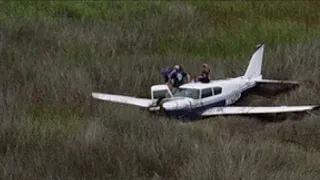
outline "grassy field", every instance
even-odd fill
[[[262,105],[271,105],[320,104],[320,68],[320,3],[316,1],[257,2],[159,1],[145,2],[135,1],[113,2],[39,1],[0,1],[0,98],[0,147],[1,179],[197,179],[233,179],[237,180],[260,179],[309,179],[320,179],[320,117],[310,113],[301,119],[289,117],[284,121],[272,123],[253,118],[237,117],[217,117],[192,123],[184,123],[163,118],[155,118],[134,107],[97,101],[90,97],[92,91],[96,91],[139,96],[148,96],[150,85],[162,82],[159,72],[163,66],[181,62],[187,71],[193,75],[198,75],[202,61],[212,65],[212,75],[216,78],[235,76],[243,74],[255,46],[263,41],[267,43],[262,74],[267,78],[301,80],[301,87],[296,91],[273,98],[253,98],[249,104]]]

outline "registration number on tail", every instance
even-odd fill
[[[234,103],[240,99],[241,95],[241,93],[236,93],[230,96],[226,99],[226,104],[229,105]]]

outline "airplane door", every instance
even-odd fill
[[[204,88],[206,89],[202,89],[201,93],[200,104],[201,106],[205,106],[211,104],[214,97],[213,95],[213,91],[212,88]]]

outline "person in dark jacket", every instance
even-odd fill
[[[176,70],[172,73],[172,74],[170,78],[170,84],[173,92],[180,86],[184,84],[185,84],[185,78],[187,78],[187,82],[190,82],[190,75],[184,71],[181,65],[175,65],[174,69]]]

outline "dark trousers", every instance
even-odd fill
[[[197,80],[203,83],[209,83],[210,81],[211,80],[207,77],[203,77],[205,78],[200,78]]]

